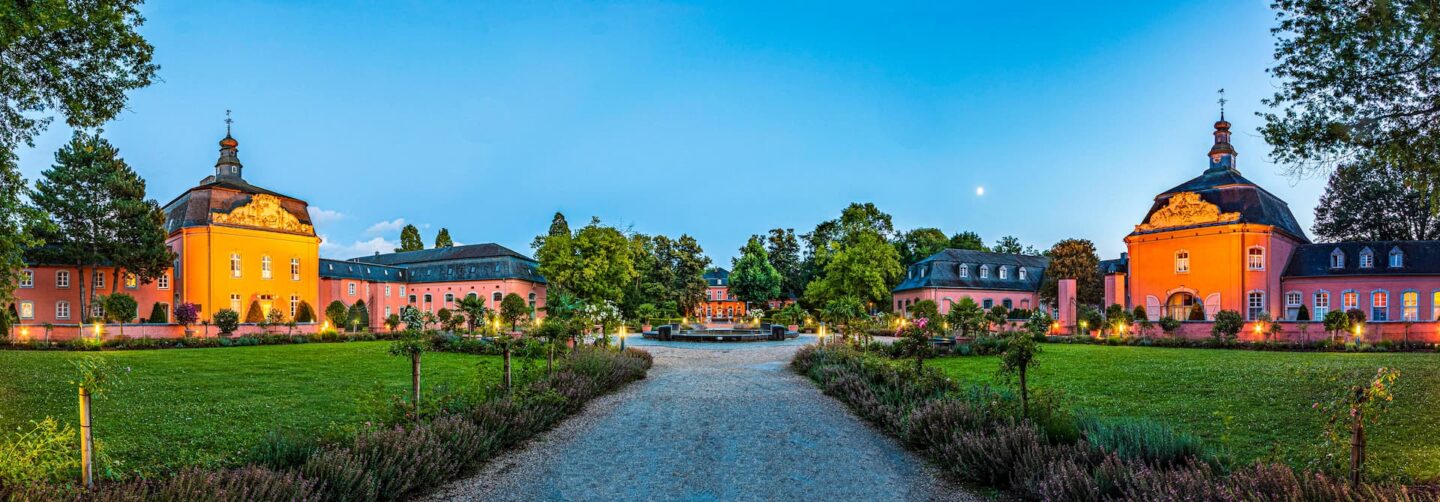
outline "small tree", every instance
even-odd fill
[[[163,324],[168,323],[169,319],[164,307],[164,304],[160,302],[154,302],[151,312],[145,322],[152,324]]]
[[[465,318],[463,314],[450,310],[442,309],[441,314],[449,313],[448,320],[445,315],[436,314],[443,330],[450,332],[453,332],[457,330],[461,324],[465,323]]]
[[[409,330],[414,330],[423,329],[424,326],[423,313],[413,306],[407,305],[401,308],[399,314],[400,321],[404,323]]]
[[[260,323],[265,321],[265,315],[261,307],[257,301],[252,301],[249,305],[247,312],[244,318],[244,323]]]
[[[1328,312],[1324,317],[1322,322],[1325,330],[1330,333],[1332,340],[1338,339],[1340,334],[1348,332],[1350,328],[1351,317],[1341,310],[1334,310]]]
[[[1147,335],[1153,324],[1149,318],[1148,313],[1144,306],[1136,306],[1132,312],[1132,317],[1136,325],[1140,335],[1144,337]]]
[[[186,302],[176,306],[174,313],[176,322],[188,331],[188,328],[199,320],[199,308],[194,303]]]
[[[120,383],[119,374],[106,360],[91,355],[70,361],[76,372],[76,379],[70,382],[78,388],[80,421],[81,432],[82,482],[86,487],[93,487],[94,442],[92,432],[93,416],[91,410],[91,397],[102,397],[108,391]]]
[[[283,310],[277,308],[273,308],[266,314],[266,323],[272,326],[278,326],[286,324],[288,321],[288,317]]]
[[[635,316],[642,325],[651,325],[651,320],[659,316],[659,310],[654,304],[648,303],[640,304],[636,309]]]
[[[339,300],[333,300],[325,309],[326,317],[336,329],[344,329],[348,327],[349,308]]]
[[[1159,319],[1158,323],[1163,332],[1168,336],[1173,336],[1180,327],[1182,322],[1174,318],[1166,316]]]
[[[240,320],[239,314],[233,310],[229,309],[222,309],[214,314],[212,320],[214,325],[220,330],[221,334],[228,336],[232,334],[239,328]]]
[[[901,329],[897,335],[900,339],[896,342],[903,353],[914,357],[917,372],[923,371],[924,358],[932,351],[931,338],[935,332],[935,328],[928,317],[919,317],[913,322]]]
[[[350,306],[348,310],[348,314],[350,325],[361,331],[369,329],[370,323],[370,317],[367,306],[363,299],[358,299],[355,303]]]
[[[797,303],[791,303],[781,308],[776,314],[776,319],[784,323],[788,326],[793,325],[799,326],[809,316],[805,309]]]
[[[1367,443],[1365,428],[1367,422],[1374,423],[1380,413],[1384,411],[1393,400],[1391,389],[1400,375],[1398,370],[1381,367],[1367,385],[1351,385],[1339,396],[1327,403],[1315,403],[1313,407],[1321,411],[1327,422],[1322,437],[1327,445],[1327,450],[1336,450],[1348,445],[1350,451],[1348,467],[1349,480],[1353,486],[1359,486],[1363,479]]]
[[[1222,310],[1216,314],[1214,322],[1211,329],[1211,334],[1218,343],[1223,344],[1228,344],[1233,342],[1244,326],[1244,319],[1238,312],[1231,310]]]
[[[512,332],[516,330],[518,321],[528,316],[530,312],[529,304],[520,295],[513,293],[509,293],[503,297],[500,308],[500,315],[503,320],[512,325]]]
[[[393,313],[386,317],[385,322],[388,331],[393,332],[396,330],[401,323],[400,316],[397,314]]]
[[[957,303],[952,306],[948,316],[949,321],[952,327],[961,331],[961,335],[969,335],[974,331],[978,331],[984,323],[985,312],[981,308],[974,300],[968,297],[964,297]]]
[[[844,296],[829,301],[822,310],[821,314],[825,321],[835,324],[842,329],[841,333],[846,336],[850,335],[853,327],[857,321],[865,316],[864,306],[858,297],[852,296]]]
[[[421,361],[423,353],[429,349],[428,342],[419,332],[393,341],[388,352],[392,355],[410,358],[412,371],[412,406],[415,408],[417,419],[421,396]]]
[[[938,306],[933,300],[921,300],[909,306],[907,310],[911,317],[915,319],[919,319],[923,318],[938,321],[941,317]]]
[[[124,337],[124,324],[133,321],[138,315],[138,305],[134,297],[123,293],[116,293],[102,296],[102,303],[106,320],[112,322],[120,323],[120,335]]]
[[[1002,305],[996,304],[985,315],[986,322],[997,332],[1003,329],[1009,315],[1009,309]]]
[[[1001,353],[1001,362],[998,373],[1007,380],[1012,377],[1016,377],[1022,405],[1022,416],[1028,416],[1028,383],[1027,379],[1028,369],[1037,364],[1036,357],[1041,350],[1033,335],[1026,332],[1016,332],[1009,335],[1004,349]]]
[[[305,323],[312,323],[316,321],[314,309],[307,301],[302,301],[298,303],[295,319],[296,322]]]
[[[456,302],[457,308],[464,316],[467,327],[467,331],[474,332],[477,326],[483,324],[484,320],[490,309],[486,305],[485,301],[477,296],[467,296]]]
[[[1049,332],[1050,328],[1053,321],[1050,316],[1041,309],[1035,309],[1030,315],[1026,327],[1026,331],[1037,341],[1042,341]]]

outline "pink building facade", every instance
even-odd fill
[[[953,306],[968,297],[986,310],[998,305],[1011,309],[1031,310],[1042,307],[1037,294],[1048,263],[1045,257],[968,250],[948,249],[911,265],[907,270],[905,279],[892,292],[895,311],[905,313],[916,303],[925,300],[934,301],[942,314],[947,314]]]
[[[172,271],[167,270],[157,279],[148,283],[143,282],[133,275],[122,272],[117,282],[115,270],[107,267],[85,270],[83,276],[78,268],[40,265],[22,269],[18,287],[15,292],[16,300],[12,308],[20,325],[78,325],[102,316],[104,310],[91,299],[100,295],[123,293],[134,297],[138,306],[135,322],[149,319],[158,303],[166,322],[173,320],[172,307],[174,300]],[[81,311],[82,299],[92,307],[88,314]],[[81,280],[90,282],[83,289],[82,296]]]

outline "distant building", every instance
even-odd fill
[[[729,281],[730,273],[727,269],[715,267],[707,270],[703,276],[707,283],[707,287],[704,299],[696,307],[692,315],[707,320],[725,320],[746,315],[747,310],[744,302],[737,300],[729,288]]]
[[[323,260],[320,272],[321,300],[325,306],[336,299],[350,306],[358,299],[365,299],[373,327],[382,324],[384,319],[404,306],[411,305],[424,312],[436,312],[442,308],[454,310],[458,300],[468,296],[483,298],[490,309],[498,311],[504,296],[513,293],[523,298],[539,317],[544,313],[547,281],[538,273],[538,261],[500,245],[491,243],[374,255],[346,260]]]
[[[1038,294],[1042,278],[1048,266],[1046,257],[956,249],[946,249],[908,267],[905,278],[892,292],[895,312],[907,312],[915,303],[925,300],[934,301],[942,314],[948,314],[953,305],[968,297],[986,310],[1000,304],[1009,309],[1032,310],[1040,305]]]

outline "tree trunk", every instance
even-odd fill
[[[81,453],[82,467],[81,471],[82,483],[85,487],[90,488],[94,487],[93,468],[93,441],[92,430],[91,397],[89,390],[84,387],[79,387],[79,398]]]
[[[1358,487],[1362,480],[1366,441],[1363,422],[1363,411],[1361,407],[1363,403],[1363,390],[1356,389],[1356,400],[1352,422],[1352,433],[1350,467],[1350,479],[1352,486]]]
[[[548,351],[547,368],[547,374],[553,373],[554,360],[555,352],[555,343],[552,341],[549,345]]]
[[[82,327],[88,312],[88,306],[86,294],[86,280],[85,267],[77,265],[77,272],[79,284],[78,286],[79,299],[78,304],[79,308],[79,312],[72,312],[72,315],[78,315],[77,320]],[[81,335],[83,338],[83,326]]]
[[[504,387],[508,390],[512,387],[511,373],[511,350],[508,340],[503,349],[503,381]]]
[[[412,395],[413,405],[418,413],[421,396],[421,355],[418,353],[412,356]]]

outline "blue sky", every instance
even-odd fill
[[[129,108],[104,133],[149,183],[150,194],[163,204],[212,171],[226,109],[234,109],[235,131],[249,182],[308,200],[324,243],[321,254],[342,259],[394,247],[400,220],[421,226],[427,245],[442,226],[460,243],[497,242],[523,252],[559,209],[577,226],[592,217],[648,234],[692,234],[718,263],[727,265],[747,236],[780,226],[805,232],[853,201],[871,201],[894,216],[896,226],[978,231],[989,242],[1008,234],[1041,248],[1069,236],[1092,239],[1106,258],[1117,256],[1155,194],[1203,172],[1217,110],[1215,90],[1227,88],[1241,172],[1284,199],[1308,230],[1323,179],[1292,179],[1270,161],[1254,115],[1276,84],[1268,75],[1274,18],[1262,1],[1207,2],[906,4],[652,3],[344,3],[186,2],[151,0],[142,33],[155,45],[161,80],[133,94]],[[27,178],[39,176],[70,131],[54,126],[20,157]]]

